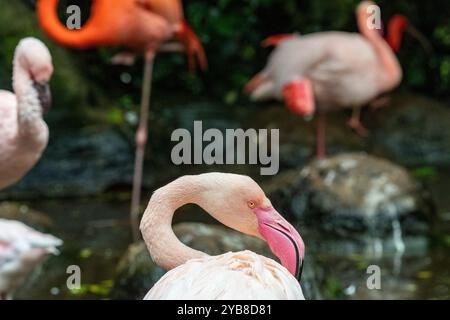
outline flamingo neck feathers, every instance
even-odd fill
[[[170,270],[179,266],[192,259],[204,257],[206,254],[188,247],[179,241],[172,229],[172,219],[176,210],[186,204],[199,202],[199,195],[202,189],[197,178],[191,176],[184,176],[165,186],[155,191],[143,216],[140,227],[143,237],[151,256],[155,263],[166,270]]]
[[[47,34],[53,39],[61,45],[84,49],[94,46],[99,38],[99,29],[98,31],[92,20],[95,13],[93,12],[89,21],[79,30],[70,30],[60,21],[57,13],[59,0],[39,0],[37,4],[37,12],[40,24]]]
[[[22,56],[23,52],[19,51],[15,54],[13,66],[13,86],[17,101],[18,140],[25,142],[30,148],[35,143],[39,148],[43,143],[45,144],[48,138],[48,129],[43,119],[42,108],[39,100],[37,90],[33,87],[33,83]]]
[[[382,92],[391,90],[401,82],[402,76],[402,69],[394,53],[387,43],[376,29],[370,29],[367,24],[369,18],[367,12],[367,7],[363,6],[358,11],[357,15],[358,17],[358,24],[361,34],[370,42],[379,58],[380,64],[380,70],[379,87]]]

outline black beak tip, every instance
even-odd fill
[[[34,87],[37,93],[39,101],[41,105],[43,114],[47,114],[49,111],[51,107],[52,99],[50,89],[48,83],[42,83],[34,82]]]
[[[301,281],[302,274],[303,272],[303,268],[304,264],[303,261],[299,261],[299,263],[300,265],[296,274],[296,277],[299,282]]]

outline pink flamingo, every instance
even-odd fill
[[[13,292],[23,284],[28,274],[43,261],[50,254],[58,254],[57,247],[62,245],[62,241],[54,236],[38,232],[20,222],[8,220],[0,219],[0,300],[8,299],[12,297]]]
[[[402,69],[393,51],[378,30],[369,28],[366,22],[371,20],[369,8],[375,3],[368,1],[363,1],[358,7],[356,12],[360,34],[341,32],[322,32],[301,36],[295,35],[270,37],[264,44],[268,45],[279,44],[272,54],[266,67],[249,82],[245,88],[253,100],[258,101],[274,98],[283,100],[289,109],[298,114],[308,116],[318,112],[317,143],[317,158],[325,158],[325,125],[324,112],[346,108],[353,108],[354,112],[349,122],[350,126],[362,135],[366,134],[366,129],[360,124],[360,108],[376,98],[381,94],[390,91],[399,85],[402,79]],[[390,43],[398,49],[401,38],[400,33],[405,30],[405,23],[397,19],[395,24],[391,24],[389,39]]]
[[[53,73],[52,59],[49,50],[41,41],[33,38],[26,38],[19,43],[15,51],[13,73],[13,83],[14,93],[0,90],[0,189],[6,188],[19,180],[37,163],[48,143],[49,131],[43,117],[50,107],[51,99],[48,83]]]
[[[141,222],[141,231],[149,251],[154,261],[163,268],[170,271],[148,292],[145,299],[279,299],[304,299],[300,285],[296,278],[300,279],[304,257],[304,243],[297,231],[276,211],[257,183],[248,177],[233,174],[215,173],[208,173],[200,175],[182,177],[156,191],[150,201]],[[219,221],[229,227],[239,231],[266,240],[273,253],[281,260],[282,265],[270,259],[248,251],[212,256],[185,246],[174,235],[171,225],[175,209],[189,203],[197,204]]]

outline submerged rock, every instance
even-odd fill
[[[262,255],[276,259],[273,255],[264,241],[256,238],[244,235],[236,231],[225,228],[221,226],[211,225],[207,225],[199,223],[182,223],[174,226],[174,232],[183,243],[197,250],[200,250],[211,255],[217,255],[232,251],[233,252],[240,251],[248,249]],[[111,299],[142,299],[151,287],[166,273],[153,262],[144,243],[132,244],[119,263],[114,287],[111,293]],[[315,284],[311,259],[307,259],[303,273],[302,280],[302,286],[305,296],[311,298],[319,298],[320,295]]]
[[[314,161],[302,170],[294,170],[283,173],[270,182],[264,188],[272,201],[282,212],[305,222],[306,224],[330,234],[347,237],[363,235],[370,235],[382,238],[387,235],[391,236],[396,229],[404,236],[408,234],[423,234],[427,232],[430,219],[431,208],[426,195],[422,188],[409,174],[405,169],[385,160],[362,153],[349,153],[331,157],[321,161]]]

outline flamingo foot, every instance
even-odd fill
[[[369,130],[367,129],[362,125],[360,120],[359,117],[354,117],[352,116],[350,120],[348,122],[348,126],[356,132],[359,136],[363,137],[367,137],[369,134]]]
[[[134,53],[128,52],[121,52],[112,57],[111,62],[114,65],[121,65],[130,66],[134,65],[134,64],[136,60],[136,56]]]
[[[372,101],[369,105],[370,110],[372,111],[376,111],[379,109],[387,107],[390,105],[392,99],[390,97],[386,96],[384,97],[380,97]]]

